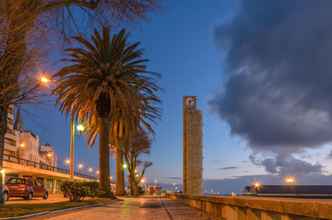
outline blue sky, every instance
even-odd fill
[[[146,57],[150,60],[149,69],[162,74],[160,84],[163,89],[161,93],[163,115],[156,128],[156,136],[152,146],[152,152],[147,158],[153,162],[153,166],[148,171],[148,178],[166,181],[168,177],[182,177],[182,97],[186,95],[193,95],[198,97],[198,104],[203,113],[204,123],[204,178],[209,179],[221,179],[236,176],[257,175],[265,173],[263,168],[253,165],[248,158],[251,152],[244,141],[237,137],[231,135],[229,127],[217,114],[213,112],[208,103],[222,88],[224,77],[222,58],[223,52],[216,44],[214,37],[215,28],[234,14],[234,5],[228,1],[215,0],[207,1],[183,1],[169,0],[163,2],[160,10],[150,15],[147,21],[130,25],[131,39],[141,41]],[[24,107],[24,118],[25,126],[39,135],[42,141],[54,145],[60,156],[59,164],[62,165],[69,152],[69,126],[68,119],[61,115],[52,103]],[[91,148],[86,147],[83,136],[78,136],[76,159],[89,166],[98,167],[97,147]],[[59,64],[58,59],[53,57],[46,71],[55,71]],[[225,167],[239,167],[236,169],[220,169]],[[322,152],[320,150],[314,157],[319,158]]]

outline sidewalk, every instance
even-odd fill
[[[101,207],[88,208],[83,210],[60,213],[53,215],[49,215],[30,219],[39,220],[86,220],[94,219],[103,220],[115,219],[120,220],[213,220],[202,214],[200,212],[185,205],[180,202],[173,201],[165,199],[153,198],[123,198],[123,201],[116,201],[110,204],[105,205]]]

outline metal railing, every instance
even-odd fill
[[[38,162],[21,158],[18,157],[13,155],[5,154],[4,153],[3,158],[4,161],[18,164],[29,167],[39,168],[39,169],[51,171],[69,175],[69,170],[63,168],[51,166],[47,164],[42,162]],[[97,179],[95,178],[97,177],[78,172],[75,172],[75,176],[91,179]]]

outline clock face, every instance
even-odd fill
[[[189,107],[194,107],[195,105],[195,98],[193,97],[187,97],[186,100],[186,106]]]

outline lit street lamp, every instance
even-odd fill
[[[285,183],[289,185],[292,185],[296,183],[296,178],[293,176],[288,176],[284,178]]]
[[[71,164],[70,163],[70,160],[68,159],[67,159],[63,162],[67,165]]]

